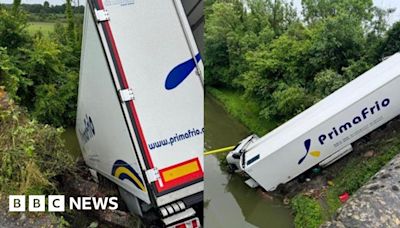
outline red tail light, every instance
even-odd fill
[[[198,219],[196,218],[191,220],[190,220],[180,224],[174,226],[174,228],[200,228],[200,224]]]
[[[199,227],[198,222],[195,218],[194,220],[192,220],[191,224],[192,222],[192,228],[198,228]]]
[[[180,225],[176,225],[175,228],[186,228],[186,224],[178,224]]]

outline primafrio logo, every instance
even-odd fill
[[[373,106],[363,108],[358,115],[352,117],[352,119],[340,125],[331,128],[330,132],[324,133],[319,135],[318,140],[319,144],[322,146],[327,142],[334,139],[339,136],[346,132],[352,128],[360,124],[365,120],[369,118],[378,113],[390,105],[390,98],[386,98],[381,101],[376,101]],[[321,153],[318,151],[311,151],[310,153],[311,147],[311,138],[304,141],[305,152],[306,152],[304,156],[299,159],[298,163],[299,165],[304,161],[308,154],[314,157],[319,157]]]
[[[167,90],[171,90],[175,88],[183,82],[190,74],[195,68],[196,64],[192,58],[178,65],[171,70],[166,79],[165,83],[165,87]],[[200,53],[195,56],[196,60],[196,62],[200,62],[201,58]]]
[[[352,128],[362,123],[367,119],[373,116],[381,111],[390,105],[390,98],[386,98],[379,102],[377,100],[374,105],[369,107],[366,107],[361,110],[358,115],[354,116],[351,120],[345,122],[340,125],[331,128],[331,131],[320,135],[318,138],[320,145],[324,145],[327,140],[332,140],[337,137],[341,135]]]
[[[311,143],[311,139],[308,139],[304,141],[304,145],[305,149],[306,152],[304,156],[300,158],[300,160],[298,162],[299,165],[304,161],[308,154],[309,154],[314,157],[319,157],[321,153],[320,151],[311,151],[310,153]]]
[[[90,116],[86,115],[83,121],[83,126],[84,126],[83,130],[79,130],[80,136],[84,143],[86,143],[92,138],[95,136],[95,130],[92,118]]]

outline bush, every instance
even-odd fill
[[[72,170],[74,164],[71,156],[69,155],[64,147],[64,143],[61,138],[62,128],[54,128],[48,125],[40,124],[33,120],[29,119],[24,111],[11,105],[8,110],[0,110],[0,192],[16,194],[45,194],[55,192],[56,177],[68,171]]]
[[[68,28],[66,28],[59,23],[55,28],[53,33],[49,36],[37,33],[31,37],[27,31],[27,14],[21,9],[17,0],[12,8],[0,8],[0,84],[12,99],[28,109],[39,122],[46,124],[51,124],[54,126],[64,126],[73,125],[75,121],[80,53],[82,26],[83,21],[82,17],[74,17],[69,9],[67,20]]]
[[[0,47],[0,85],[4,85],[7,89],[8,95],[13,98],[17,98],[16,95],[18,89],[24,80],[21,76],[23,72],[19,69],[17,68],[13,62],[11,57],[8,54],[6,48],[4,48]]]
[[[281,83],[276,91],[272,94],[272,98],[269,106],[262,111],[266,119],[273,119],[277,121],[285,121],[289,119],[302,111],[314,103],[314,99],[311,95],[307,93],[305,89],[296,85],[289,86]]]
[[[17,48],[25,46],[26,44],[30,42],[30,38],[26,30],[27,25],[26,14],[22,12],[15,13],[5,9],[0,9],[0,47],[6,47],[10,52],[16,50]]]
[[[316,88],[316,92],[319,96],[323,97],[327,96],[341,87],[344,86],[347,82],[343,76],[339,74],[332,70],[326,70],[317,74],[315,78],[314,79],[314,83]]]

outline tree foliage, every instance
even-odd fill
[[[386,56],[390,55],[399,50],[400,24],[396,23],[389,29],[386,19],[393,9],[384,10],[374,6],[372,0],[302,0],[302,16],[297,15],[292,3],[282,0],[250,0],[246,1],[232,0],[215,0],[206,2],[206,13],[207,21],[205,30],[206,48],[205,62],[206,76],[206,85],[243,91],[244,96],[248,99],[256,100],[262,109],[259,115],[272,119],[277,122],[283,122],[328,95],[381,61]]]
[[[58,126],[64,126],[73,124],[75,120],[80,52],[80,48],[82,24],[82,20],[77,20],[72,11],[71,2],[67,1],[66,5],[67,25],[57,24],[53,33],[48,36],[38,33],[32,36],[26,32],[27,23],[25,11],[20,8],[20,1],[14,1],[13,8],[0,8],[0,86],[4,86],[10,97],[19,102],[19,104],[25,106],[36,119],[43,123],[48,123]]]

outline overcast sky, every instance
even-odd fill
[[[400,0],[373,0],[376,5],[383,8],[395,8],[397,9],[392,15],[389,19],[390,22],[400,21]],[[27,3],[32,4],[34,3],[43,4],[44,0],[22,0],[23,3]],[[65,0],[48,0],[48,2],[52,5],[61,4],[65,3]],[[302,7],[301,6],[301,0],[294,0],[295,6],[298,8]],[[0,3],[11,3],[14,1],[12,0],[0,0]],[[84,4],[85,0],[80,0],[80,4]],[[77,0],[72,0],[73,2],[77,2]]]
[[[31,4],[42,4],[46,1],[44,0],[22,0],[22,3]],[[51,5],[60,5],[65,3],[67,1],[63,0],[47,0],[50,4]],[[0,3],[11,3],[14,1],[12,0],[0,0]],[[84,0],[80,0],[80,4],[82,4],[86,1]],[[77,2],[76,0],[72,0],[72,2]]]
[[[400,20],[400,0],[373,0],[374,4],[382,8],[386,8],[384,9],[391,8],[396,8],[396,11],[390,16],[389,21],[391,23],[395,22]],[[301,8],[301,0],[293,0],[295,5],[297,9]]]

